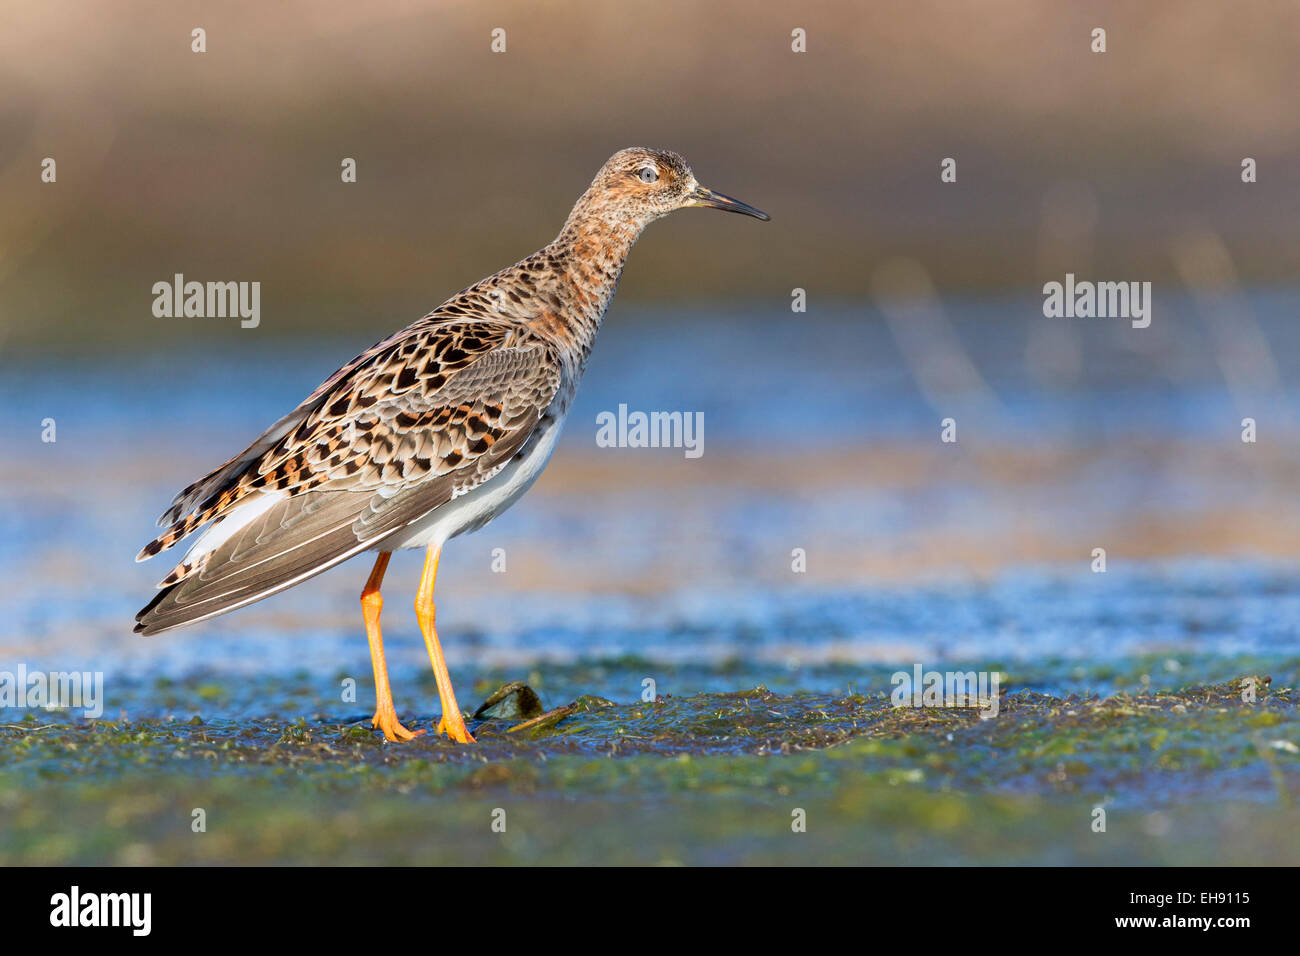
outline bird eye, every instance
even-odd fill
[[[637,175],[641,181],[648,184],[656,182],[659,177],[659,172],[655,167],[647,166],[638,170]]]

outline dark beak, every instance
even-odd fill
[[[695,190],[691,205],[705,206],[742,214],[764,221],[770,221],[769,215],[743,202],[701,186]]]

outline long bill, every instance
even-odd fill
[[[764,212],[741,201],[701,186],[694,191],[690,205],[703,206],[746,215],[764,221],[770,221],[770,216]]]

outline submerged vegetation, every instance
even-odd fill
[[[886,692],[776,693],[765,688],[623,703],[587,695],[548,710],[530,687],[513,683],[484,702],[472,727],[479,746],[463,747],[427,735],[404,745],[387,745],[363,715],[221,717],[256,699],[268,713],[300,710],[312,690],[281,680],[248,686],[199,677],[142,684],[132,693],[197,708],[196,714],[86,721],[39,712],[0,727],[0,863],[543,862],[1282,863],[1300,857],[1300,691],[1258,675],[1254,702],[1243,699],[1243,679],[1171,690],[1057,696],[1011,687],[994,719],[981,719],[975,709],[893,707]]]

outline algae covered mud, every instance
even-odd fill
[[[1022,668],[992,719],[971,708],[895,707],[887,690],[813,691],[754,689],[618,703],[591,693],[548,709],[541,696],[518,682],[489,697],[471,728],[480,745],[466,748],[426,736],[403,746],[385,745],[364,713],[293,715],[320,699],[321,684],[308,675],[248,681],[162,678],[119,690],[116,719],[85,721],[37,713],[0,727],[1,860],[6,863],[922,863],[1284,864],[1300,855],[1300,695],[1292,679],[1248,673],[1225,683],[1155,691],[1145,670],[1161,671],[1169,659],[1150,659],[1091,678],[1107,686],[1134,684],[1133,690],[1058,696],[1013,687],[1021,679],[1051,685],[1067,675]],[[530,678],[544,687],[614,686],[652,669],[672,683],[682,676],[633,658],[538,670]]]

